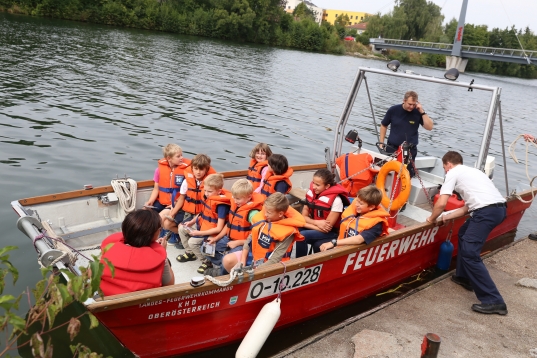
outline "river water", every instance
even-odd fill
[[[333,146],[333,130],[359,66],[385,69],[385,61],[322,54],[170,34],[4,14],[0,13],[0,224],[2,245],[17,245],[19,249],[11,254],[11,261],[22,273],[15,287],[8,283],[5,292],[16,295],[41,279],[31,241],[16,229],[16,216],[10,208],[10,201],[22,198],[82,188],[84,184],[105,185],[114,177],[127,175],[137,180],[150,179],[165,143],[176,143],[182,146],[188,158],[199,152],[208,154],[219,171],[247,168],[249,151],[258,142],[268,142],[275,153],[286,154],[291,165],[324,162],[324,148]],[[432,132],[421,129],[419,155],[441,155],[448,150],[461,150],[467,163],[474,163],[481,137],[491,93],[386,78],[367,76],[378,122],[388,107],[401,102],[404,91],[417,90],[424,108],[436,123]],[[534,115],[537,111],[537,81],[468,73],[460,76],[459,81],[502,87],[502,107],[506,146],[519,134],[532,131],[537,134]],[[358,130],[366,146],[377,142],[365,93],[360,93],[349,123]],[[505,194],[500,135],[496,128],[490,154],[496,156],[495,182]],[[523,164],[516,165],[508,159],[510,189],[528,184]],[[537,208],[527,211],[519,228],[518,239],[536,230]],[[442,70],[403,65],[404,69],[430,76],[443,77]],[[537,151],[532,149],[529,156],[530,175],[537,175]],[[523,145],[519,145],[518,159],[524,159]]]

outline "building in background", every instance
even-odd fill
[[[323,13],[323,20],[328,22],[333,25],[338,16],[346,14],[349,18],[349,23],[345,26],[356,25],[360,23],[360,22],[365,20],[367,16],[371,16],[371,14],[363,12],[350,11],[344,10],[339,10],[325,9]]]
[[[346,26],[346,28],[351,29],[355,29],[357,30],[357,34],[359,35],[366,31],[367,27],[367,23],[357,23],[359,24],[355,24],[348,26]]]
[[[315,21],[319,24],[321,24],[323,17],[324,9],[321,8],[317,6],[309,1],[301,0],[287,0],[287,3],[285,8],[286,12],[291,13],[293,13],[294,10],[300,3],[304,2],[308,8],[314,12],[315,16]]]

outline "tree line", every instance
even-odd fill
[[[372,38],[382,37],[392,39],[415,40],[444,43],[453,43],[457,29],[458,21],[453,19],[443,26],[444,18],[440,7],[430,1],[422,0],[397,0],[392,11],[384,15],[379,14],[369,17],[366,35]],[[495,28],[489,30],[487,25],[465,24],[462,43],[464,45],[517,49],[521,49],[521,43],[524,50],[537,50],[537,36],[527,27],[523,29],[517,29],[513,26],[505,29]],[[512,76],[524,78],[537,78],[537,66],[476,59],[469,59],[466,71],[482,72],[491,74]],[[441,67],[445,66],[445,55],[423,54],[400,51],[389,51],[388,56],[392,59],[418,64]]]
[[[329,53],[342,54],[356,51],[356,46],[344,42],[344,36],[351,35],[366,46],[370,39],[378,37],[448,43],[453,43],[458,20],[453,19],[443,26],[444,17],[439,6],[428,0],[396,0],[392,11],[384,15],[379,14],[367,17],[364,21],[368,23],[367,32],[357,35],[355,30],[344,28],[350,19],[342,13],[333,25],[323,21],[320,26],[315,21],[315,14],[303,3],[299,4],[291,15],[285,11],[286,0],[0,0],[0,11],[136,28],[263,44]],[[520,49],[519,38],[525,50],[537,50],[537,37],[529,28],[517,30],[514,26],[510,28],[489,30],[486,25],[465,24],[463,45],[471,45]],[[527,78],[537,78],[537,70],[534,66],[474,59],[470,59],[466,70]],[[388,58],[416,64],[445,67],[445,55],[411,53],[402,51],[388,51]],[[362,45],[359,52],[366,52]]]
[[[185,34],[295,48],[314,51],[343,54],[345,50],[342,40],[341,32],[337,27],[326,23],[321,26],[315,22],[313,11],[304,11],[303,7],[297,7],[294,15],[284,11],[286,0],[0,0],[0,11],[72,20]]]

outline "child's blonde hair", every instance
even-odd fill
[[[193,168],[197,168],[201,170],[205,169],[209,169],[211,164],[211,160],[210,157],[204,154],[198,154],[193,157],[193,158],[191,162],[191,167]]]
[[[178,153],[182,153],[182,149],[179,145],[171,143],[169,144],[168,144],[163,148],[163,152],[164,158],[166,158],[167,159],[172,157]]]
[[[363,201],[369,205],[372,205],[377,206],[381,203],[383,195],[382,191],[374,185],[369,185],[359,190],[357,197],[358,198]]]
[[[253,187],[251,183],[246,179],[239,179],[232,185],[231,190],[232,196],[236,198],[242,198],[251,195],[253,192]]]
[[[260,151],[266,154],[267,160],[272,154],[272,152],[268,144],[264,143],[258,143],[251,151],[249,156],[251,157],[249,158],[255,158],[256,153],[259,151]]]
[[[223,188],[224,182],[224,178],[222,174],[216,173],[218,174],[211,174],[206,177],[204,181],[205,188],[206,187],[210,187],[214,189],[219,190]]]
[[[289,202],[285,194],[278,192],[276,192],[272,194],[265,200],[264,205],[269,208],[276,210],[278,212],[285,212],[288,210],[289,206]]]

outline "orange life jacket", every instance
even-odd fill
[[[159,190],[158,199],[159,203],[165,206],[173,205],[179,195],[180,186],[185,178],[184,170],[189,166],[191,161],[189,159],[183,158],[183,163],[172,170],[167,159],[164,158],[158,161],[159,175]]]
[[[339,176],[342,181],[341,184],[348,192],[350,197],[355,197],[360,189],[372,183],[375,175],[378,171],[371,168],[370,167],[373,162],[373,158],[369,153],[351,154],[348,153],[336,159],[336,164],[339,169]],[[345,180],[351,176],[352,178]],[[355,174],[360,172],[360,174],[355,175]]]
[[[256,159],[252,158],[249,165],[246,179],[250,181],[254,189],[254,190],[258,188],[261,182],[263,169],[268,166],[268,161],[266,160],[258,162]]]
[[[193,173],[192,167],[188,167],[184,172],[188,187],[185,197],[185,200],[182,209],[184,211],[195,215],[199,213],[203,210],[203,190],[204,188],[203,181],[207,176],[211,174],[215,174],[216,172],[211,166],[204,177],[199,180],[199,185]]]
[[[276,175],[270,168],[267,172],[266,177],[261,190],[261,194],[262,194],[266,197],[270,196],[271,194],[275,192],[275,187],[278,182],[284,181],[288,184],[288,188],[287,192],[282,194],[286,194],[292,189],[292,184],[289,178],[293,175],[293,168],[289,168],[286,172],[281,175]]]
[[[211,196],[203,201],[203,209],[200,214],[197,220],[197,225],[200,231],[205,231],[216,227],[218,222],[218,217],[217,206],[223,204],[229,206],[231,205],[231,199],[232,197],[230,192],[224,189],[222,189],[220,194]]]
[[[252,210],[261,210],[265,199],[263,195],[256,193],[252,193],[252,197],[249,202],[239,207],[237,207],[235,200],[231,200],[231,206],[229,216],[228,225],[229,229],[228,236],[231,240],[246,240],[251,230],[251,225],[248,220],[249,212]]]
[[[381,236],[384,236],[388,234],[388,223],[387,218],[390,216],[389,213],[379,206],[374,210],[368,212],[362,215],[358,215],[356,211],[356,206],[351,204],[343,211],[342,217],[338,239],[342,239],[348,237],[355,236],[364,230],[370,229],[378,223],[382,223],[383,230]]]
[[[253,219],[252,229],[251,233],[252,237],[251,248],[254,262],[263,259],[263,263],[268,260],[279,242],[283,241],[290,236],[294,235],[293,241],[289,246],[281,261],[286,261],[290,259],[294,241],[303,241],[304,237],[299,232],[298,227],[304,227],[306,222],[303,216],[297,211],[290,206],[285,214],[284,218],[275,222],[267,222],[265,219],[265,209],[255,215]]]
[[[349,200],[347,196],[347,191],[339,184],[332,185],[317,195],[314,193],[313,186],[313,182],[312,182],[309,189],[306,194],[306,201],[303,203],[308,206],[310,219],[319,220],[326,220],[331,211],[332,205],[337,196],[341,197],[344,207],[350,204]],[[334,226],[335,228],[339,227],[341,218],[338,218]]]
[[[109,267],[105,264],[101,280],[100,287],[104,294],[107,296],[153,288],[162,287],[162,276],[164,269],[164,262],[167,256],[166,251],[160,244],[153,242],[150,246],[144,247],[133,247],[125,244],[124,235],[120,232],[109,236],[101,243],[101,248],[105,248],[109,243],[115,244],[101,256],[101,261],[103,264],[106,257],[113,265],[115,270],[113,279]]]

